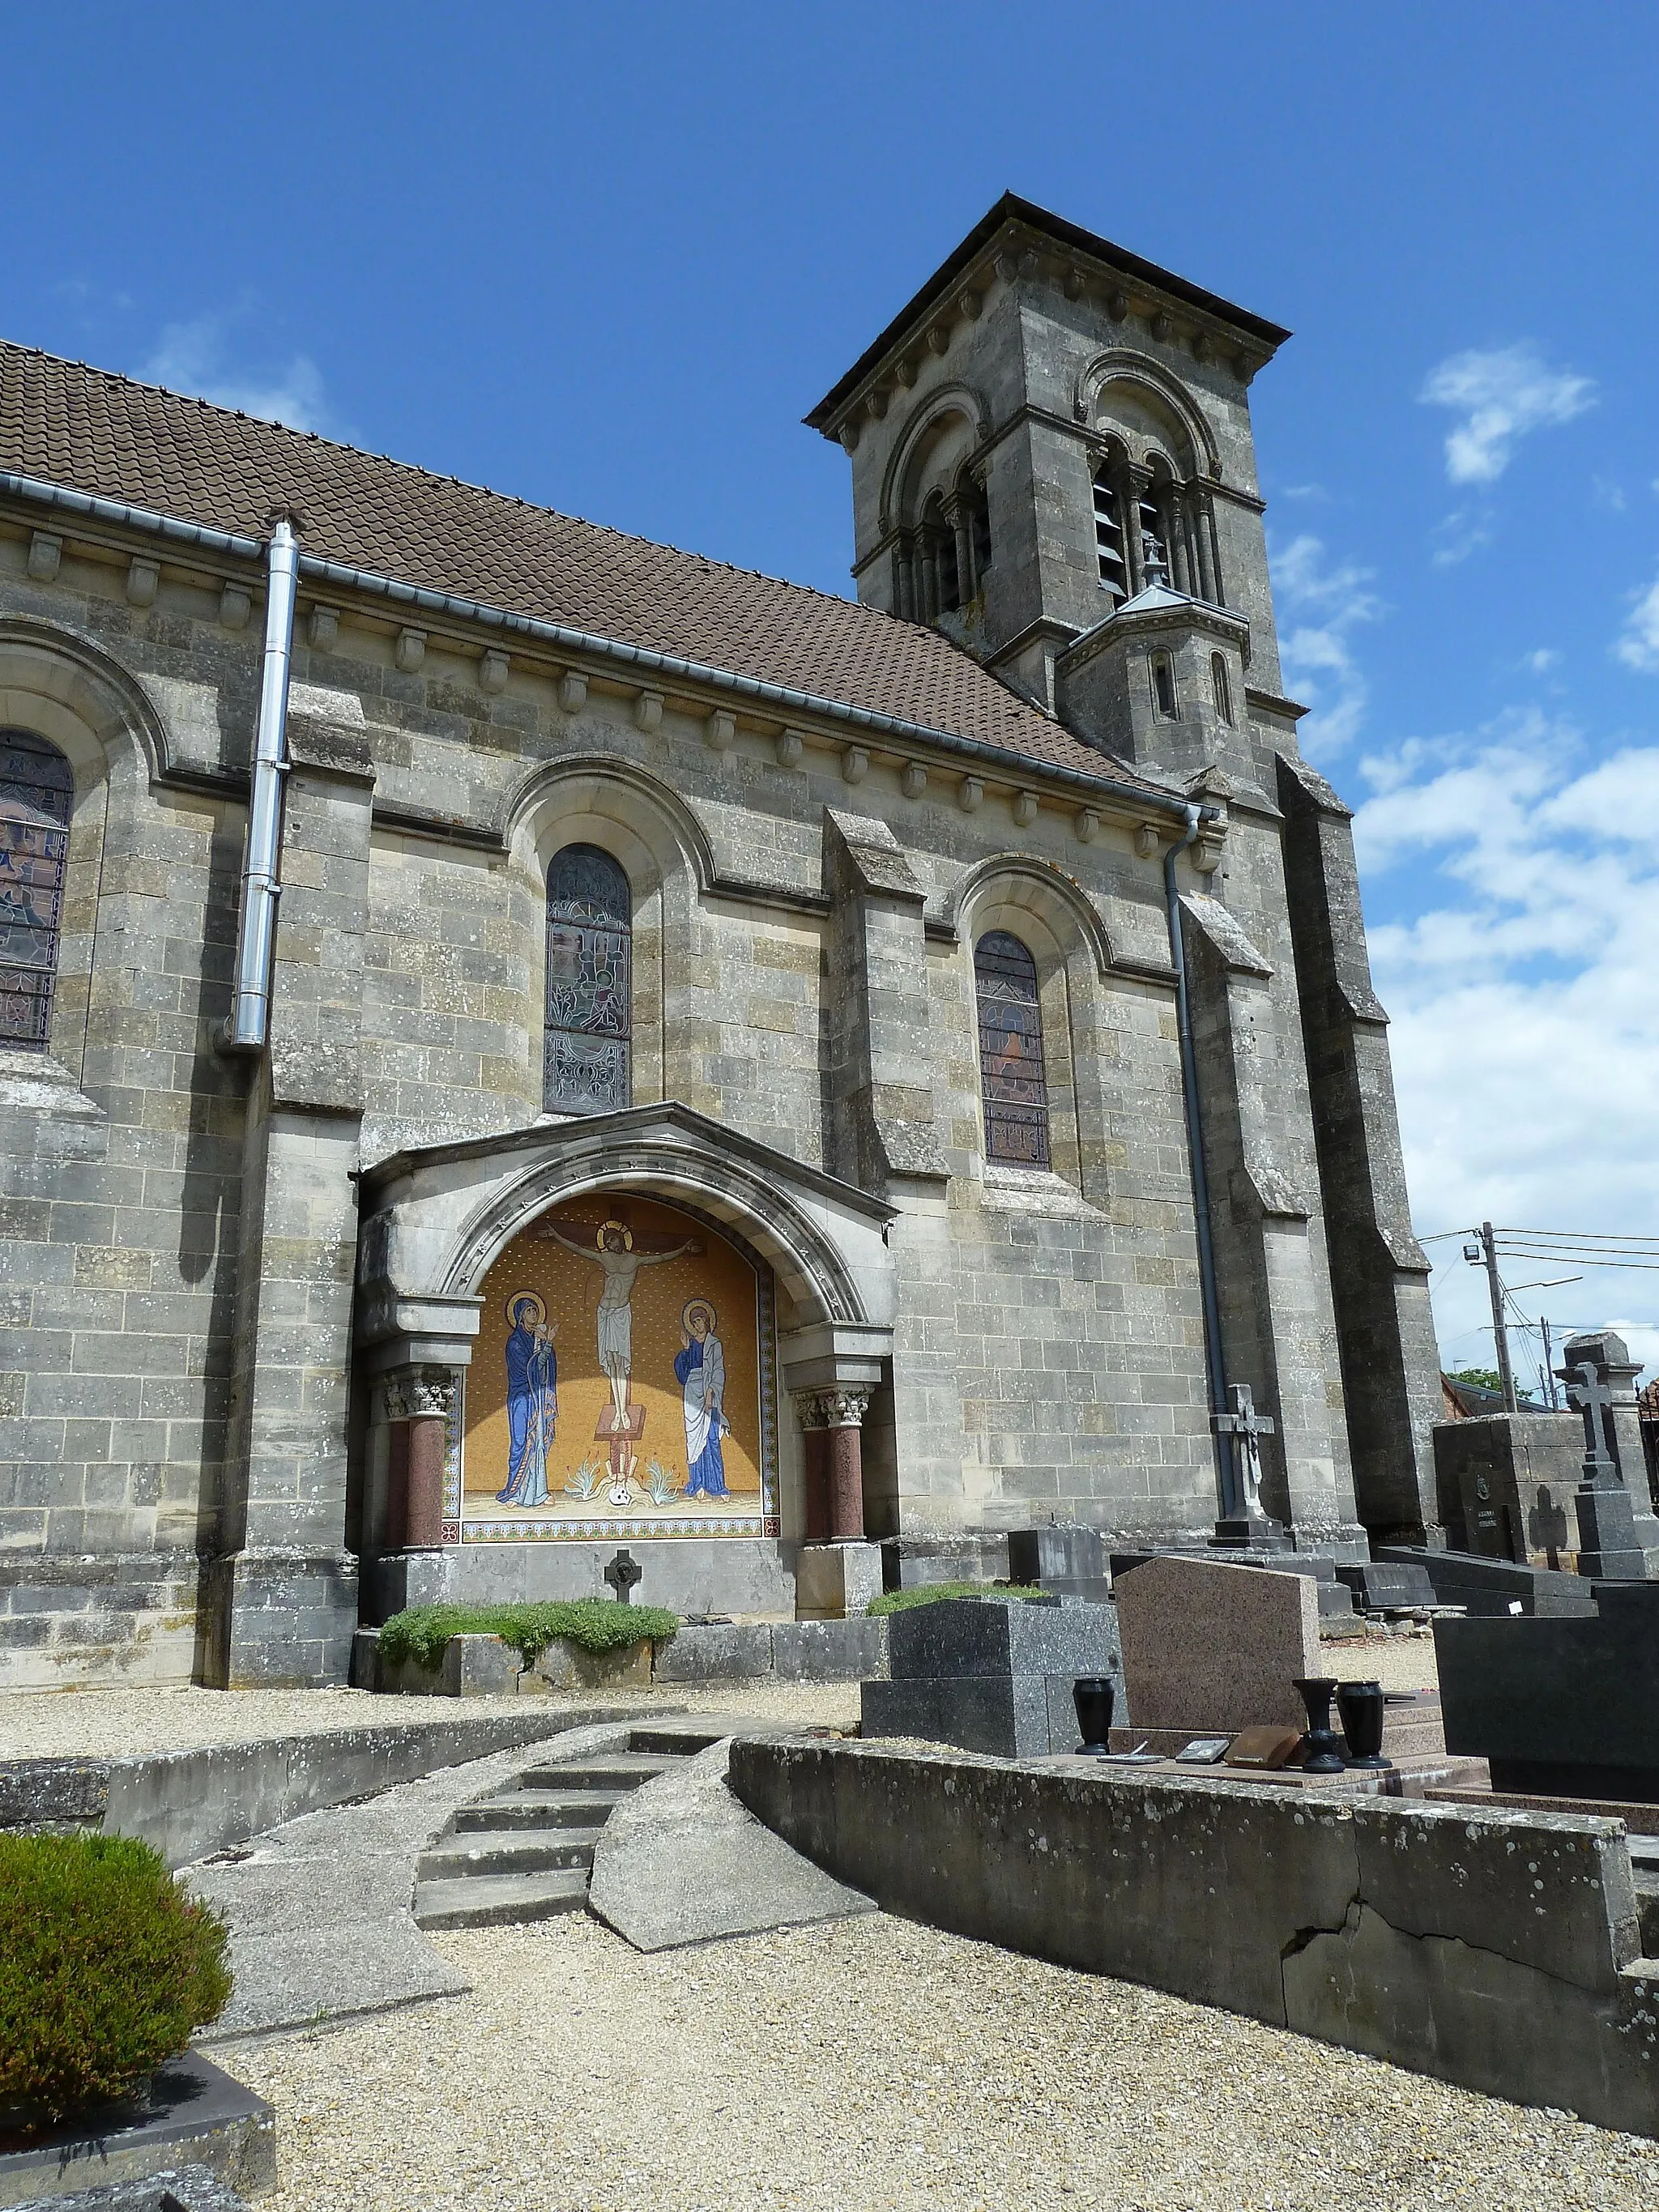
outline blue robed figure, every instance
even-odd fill
[[[723,1412],[725,1372],[723,1347],[715,1332],[716,1312],[706,1301],[693,1300],[683,1312],[683,1349],[675,1358],[674,1372],[682,1389],[689,1475],[685,1495],[719,1498],[728,1495],[724,1472],[721,1437],[728,1428]]]
[[[508,1316],[514,1325],[504,1345],[509,1424],[509,1465],[507,1486],[495,1494],[499,1503],[535,1507],[549,1502],[545,1463],[554,1439],[557,1412],[556,1357],[542,1300],[534,1293],[520,1292],[508,1303]]]

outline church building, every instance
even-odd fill
[[[1274,1542],[1346,1559],[1431,1532],[1438,1377],[1424,1258],[1409,1226],[1383,1011],[1371,990],[1346,807],[1300,755],[1276,645],[1248,394],[1286,331],[1012,195],[982,219],[806,417],[851,467],[856,602],[781,583],[19,345],[0,345],[0,1681],[341,1682],[354,1629],[413,1602],[599,1595],[619,1547],[643,1568],[637,1596],[693,1613],[830,1616],[902,1580],[1006,1574],[1011,1531],[1081,1523],[1120,1548]]]

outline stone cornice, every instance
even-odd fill
[[[1043,262],[1057,263],[1078,295],[1091,288],[1104,293],[1109,312],[1119,323],[1147,305],[1170,326],[1157,335],[1166,343],[1178,324],[1207,351],[1232,353],[1245,380],[1273,355],[1289,331],[1011,192],[1002,197],[811,412],[805,422],[835,440],[854,408],[867,407],[872,395],[902,381],[897,370],[906,355],[928,344],[931,329],[969,312],[963,295],[972,296],[976,316],[996,260],[1012,260],[1016,274],[1034,274]]]

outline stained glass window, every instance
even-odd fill
[[[596,847],[577,843],[559,850],[549,868],[547,914],[547,1006],[544,1054],[544,1105],[550,1111],[581,1114],[607,1111],[629,1105],[631,1022],[631,902],[627,876],[612,857]]]
[[[0,1044],[44,1049],[48,1042],[73,795],[72,769],[63,754],[46,740],[21,730],[0,730]]]
[[[1047,1098],[1036,968],[1031,954],[1016,937],[1006,932],[991,932],[980,940],[975,957],[980,1048],[988,1158],[993,1162],[1042,1169],[1049,1166]]]

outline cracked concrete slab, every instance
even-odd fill
[[[638,1950],[649,1952],[876,1911],[875,1901],[822,1871],[757,1820],[726,1787],[729,1739],[647,1784],[612,1814],[597,1846],[589,1899],[592,1910]]]

